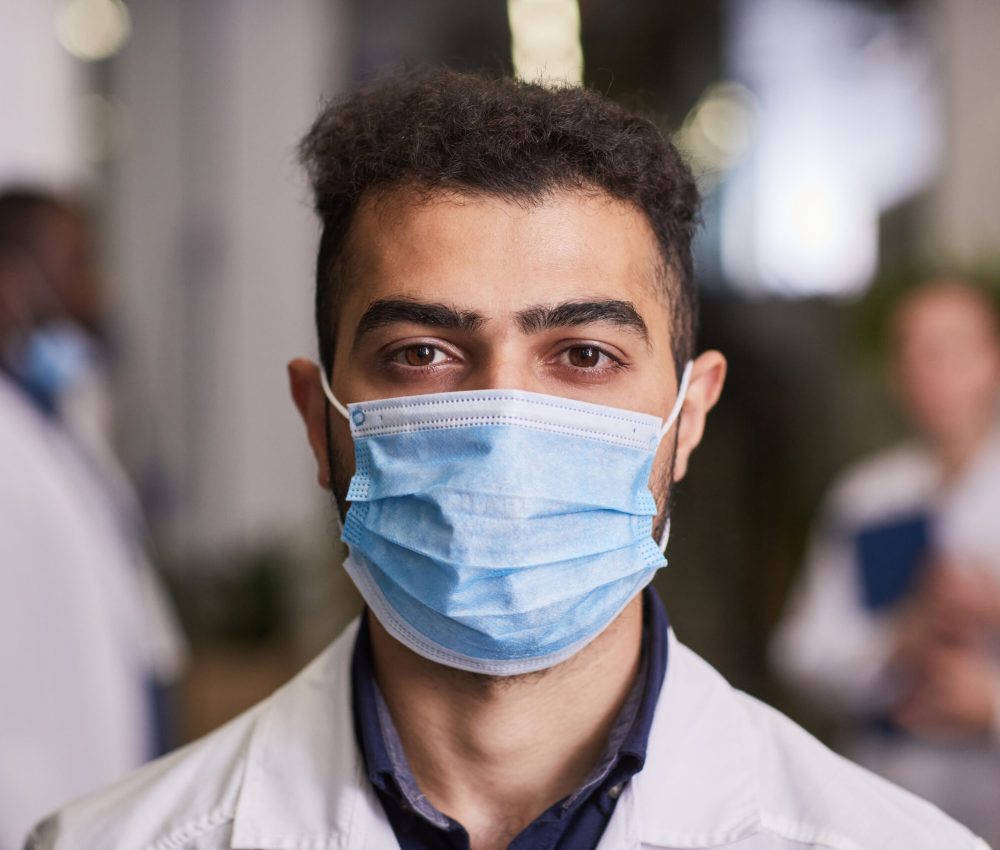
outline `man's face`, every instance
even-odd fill
[[[549,394],[666,417],[677,395],[677,379],[671,348],[669,305],[657,273],[657,243],[645,217],[636,209],[606,196],[564,192],[530,206],[487,197],[442,196],[425,203],[403,193],[360,206],[350,234],[348,282],[339,317],[332,380],[333,393],[344,403],[445,391],[502,388]],[[688,456],[700,438],[705,414],[718,395],[725,370],[721,355],[711,352],[699,358],[679,438],[674,478],[684,475]],[[293,393],[307,423],[322,482],[327,485],[320,416],[325,410],[315,369],[300,361],[292,364]],[[341,502],[355,461],[348,425],[338,414],[330,414],[335,476],[333,487]],[[650,483],[662,509],[675,441],[673,432],[660,446]]]
[[[85,219],[70,210],[55,209],[41,213],[35,236],[34,254],[46,282],[46,303],[39,312],[47,317],[70,318],[87,327],[94,327],[100,323],[100,285],[95,275],[89,235]]]

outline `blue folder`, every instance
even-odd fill
[[[863,602],[869,610],[876,611],[893,606],[907,595],[914,587],[928,559],[930,545],[929,536],[929,516],[923,512],[898,517],[862,528],[854,536]]]

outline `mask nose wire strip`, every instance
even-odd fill
[[[683,406],[690,381],[693,364],[693,361],[688,361],[682,375],[675,402],[664,424],[660,433],[661,440],[669,431],[679,416]]]
[[[323,391],[327,399],[330,403],[345,419],[350,420],[349,412],[345,406],[335,397],[330,386],[323,366],[319,365],[320,378]]]
[[[661,430],[660,439],[667,434],[677,419],[683,407],[692,372],[693,362],[688,361],[683,372],[675,402]],[[320,364],[319,369],[321,383],[324,394],[332,406],[346,419],[350,419],[349,411],[335,396],[331,388],[324,368]]]

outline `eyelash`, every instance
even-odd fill
[[[390,367],[400,368],[408,372],[430,374],[444,367],[446,363],[433,363],[422,366],[416,366],[402,362],[401,358],[409,351],[419,348],[428,348],[449,358],[455,359],[453,355],[440,345],[428,342],[414,342],[390,350],[383,356],[383,363]],[[612,371],[627,368],[627,364],[621,359],[602,347],[595,344],[578,343],[564,347],[558,353],[559,358],[567,355],[576,350],[592,349],[611,363],[602,367],[581,367],[570,364],[560,364],[581,375],[597,376]]]
[[[575,350],[586,349],[592,349],[597,352],[600,356],[607,358],[613,364],[617,366],[623,365],[621,358],[617,357],[613,354],[601,346],[590,344],[578,344],[567,347],[560,354],[567,354]]]
[[[457,359],[451,353],[441,346],[428,342],[412,342],[405,345],[392,349],[385,354],[383,361],[386,365],[400,367],[408,371],[427,372],[435,371],[445,365],[444,363],[434,364],[434,363],[423,366],[415,366],[402,362],[401,358],[408,352],[420,348],[427,348],[433,350],[435,354],[440,353],[451,359]]]

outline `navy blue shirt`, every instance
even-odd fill
[[[513,839],[507,850],[591,850],[597,846],[626,783],[643,768],[655,708],[667,668],[667,617],[657,594],[648,586],[643,593],[643,638],[641,664],[638,675],[611,730],[602,759],[577,791],[550,807]],[[363,616],[352,660],[352,695],[356,737],[366,765],[368,777],[388,817],[402,850],[470,850],[469,834],[461,824],[436,809],[421,792],[404,753],[400,739],[375,679],[367,617]]]

